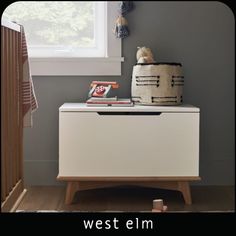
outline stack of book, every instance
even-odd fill
[[[113,90],[117,90],[115,89],[119,88],[119,84],[117,82],[113,81],[92,81],[91,85],[90,86],[90,90],[88,95],[89,99],[86,102],[87,106],[133,106],[133,101],[132,103],[131,99],[118,99],[118,97],[113,95]]]
[[[102,98],[92,97],[88,99],[86,103],[88,107],[89,106],[133,106],[133,101],[132,103],[131,99],[119,99],[116,97]]]

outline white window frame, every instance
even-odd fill
[[[42,57],[37,57],[33,56],[29,58],[30,63],[31,73],[34,76],[121,76],[121,64],[124,60],[121,54],[122,44],[122,40],[115,37],[112,31],[117,15],[118,1],[111,2],[107,1],[105,5],[106,5],[106,13],[107,23],[105,27],[107,35],[106,50],[106,57]]]
[[[75,47],[68,45],[54,45],[28,45],[29,56],[33,58],[48,57],[54,57],[58,58],[60,57],[65,58],[70,57],[68,58],[89,57],[103,57],[107,56],[106,48],[107,30],[105,30],[107,19],[106,15],[107,11],[107,2],[102,1],[100,2],[95,2],[96,6],[94,10],[95,18],[96,19],[93,26],[94,28],[94,36],[96,41],[94,46],[84,47]]]

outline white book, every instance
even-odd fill
[[[87,102],[96,101],[117,101],[117,96],[113,97],[106,97],[108,98],[104,97],[92,97],[87,100]]]
[[[91,103],[88,104],[87,102],[87,106],[90,107],[131,107],[135,104],[131,103],[123,104],[116,103],[118,104],[103,104],[99,103],[101,104],[97,103],[98,104],[94,103],[93,104]]]
[[[119,99],[116,101],[87,101],[87,106],[112,106],[119,107],[128,106],[132,106],[134,105],[132,101],[130,100],[132,99]]]

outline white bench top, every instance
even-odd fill
[[[106,107],[108,106],[102,107],[91,107],[86,105],[86,103],[64,103],[59,109],[60,112],[76,112],[74,111],[83,112],[168,112],[189,113],[199,113],[200,109],[197,107],[190,105],[185,104],[181,105],[173,106],[153,106],[139,105],[135,105],[131,107]]]

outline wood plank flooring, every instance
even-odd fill
[[[23,200],[17,209],[17,211],[52,211],[84,211],[88,212],[113,211],[137,212],[144,211],[152,211],[152,203],[153,199],[160,198],[164,200],[164,203],[168,205],[168,211],[172,212],[183,212],[187,211],[197,212],[220,211],[235,211],[235,194],[234,186],[191,186],[193,205],[185,205],[181,194],[176,191],[163,190],[159,189],[135,187],[133,186],[101,189],[81,191],[76,193],[73,204],[69,205],[64,205],[65,193],[65,187],[61,186],[36,186],[27,188],[27,193]]]

